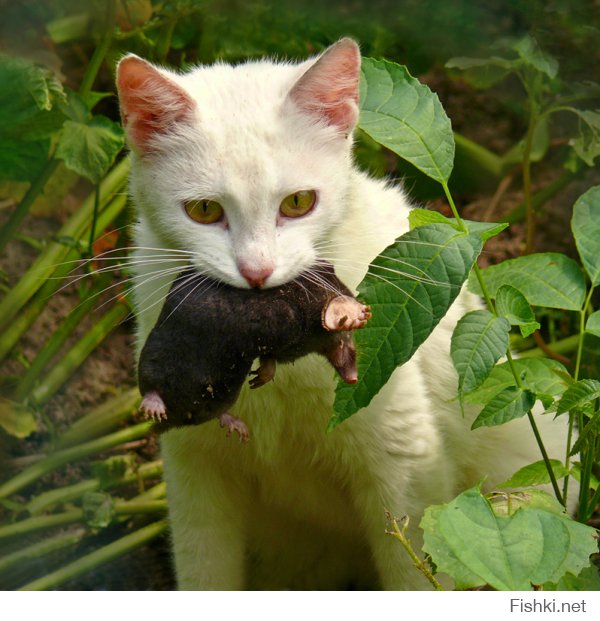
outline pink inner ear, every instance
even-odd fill
[[[360,68],[360,52],[356,43],[350,39],[343,39],[330,47],[299,80],[289,94],[292,99],[303,111],[320,116],[329,124],[337,127],[345,133],[349,132],[357,122],[358,112]]]
[[[155,135],[167,132],[173,125],[189,116],[194,107],[194,103],[187,93],[144,60],[133,56],[128,56],[121,61],[118,67],[117,83],[123,120],[131,146],[141,151],[151,150],[151,140]]]

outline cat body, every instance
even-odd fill
[[[429,587],[401,546],[386,534],[386,511],[410,518],[409,536],[417,550],[421,542],[418,523],[427,505],[445,502],[486,477],[490,486],[506,479],[520,467],[540,457],[527,421],[522,419],[500,427],[470,430],[474,412],[462,417],[456,398],[457,379],[449,354],[451,333],[458,318],[481,303],[464,292],[410,361],[396,370],[372,403],[329,433],[325,432],[332,413],[335,382],[331,368],[321,356],[309,355],[289,365],[279,365],[276,379],[255,392],[244,387],[232,411],[252,428],[252,443],[231,443],[215,425],[168,430],[161,438],[177,579],[180,589],[376,588],[417,589]],[[317,58],[298,64],[259,62],[201,67],[184,76],[156,68],[131,55],[120,62],[118,81],[123,118],[132,152],[131,192],[139,214],[135,229],[136,299],[138,310],[138,354],[153,327],[174,277],[190,261],[202,273],[237,287],[274,286],[289,281],[321,259],[332,263],[340,280],[354,291],[374,257],[408,229],[409,204],[400,188],[368,177],[351,163],[352,130],[356,122],[360,57],[356,44],[345,38]],[[222,207],[222,219],[207,225],[191,221],[183,207],[192,199],[216,200]],[[306,190],[316,190],[317,204],[299,217],[286,217],[280,207],[287,196]],[[563,456],[563,426],[541,416],[539,423],[550,456]]]

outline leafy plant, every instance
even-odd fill
[[[460,401],[471,400],[485,405],[472,427],[501,425],[518,417],[527,416],[540,449],[544,471],[538,462],[515,473],[509,484],[515,487],[551,482],[559,504],[541,492],[525,492],[518,502],[509,495],[507,514],[501,517],[479,489],[469,490],[447,505],[430,508],[421,524],[425,532],[425,548],[438,568],[451,574],[459,588],[487,583],[499,589],[520,589],[560,580],[568,573],[575,577],[589,562],[589,557],[597,548],[593,529],[575,522],[564,514],[570,475],[580,479],[579,518],[583,522],[589,518],[600,498],[599,486],[591,471],[599,453],[600,381],[579,379],[581,354],[588,315],[594,332],[598,323],[591,307],[592,294],[600,279],[600,185],[589,190],[574,205],[572,228],[585,272],[574,261],[558,253],[527,255],[481,270],[475,262],[485,240],[503,228],[495,225],[482,226],[460,218],[447,185],[453,163],[452,132],[437,97],[411,77],[406,70],[386,61],[364,59],[360,128],[441,183],[455,219],[419,211],[410,219],[415,228],[392,244],[374,261],[358,291],[373,310],[373,321],[357,335],[359,382],[352,386],[338,386],[332,427],[369,403],[397,365],[407,361],[444,315],[471,270],[470,287],[483,295],[487,308],[467,313],[456,325],[450,350],[458,378],[457,394]],[[573,375],[550,359],[514,361],[509,348],[509,329],[514,325],[526,334],[538,327],[532,305],[570,310],[580,315],[577,358]],[[564,464],[549,460],[532,409],[537,398],[559,415],[569,412],[569,439]],[[538,53],[520,50],[532,72],[553,73],[553,64]],[[404,277],[380,276],[388,261],[402,256]],[[580,438],[573,444],[573,430],[576,419]],[[460,533],[468,533],[469,545],[459,542]],[[570,464],[574,453],[581,457],[578,465]],[[514,541],[529,541],[527,546],[514,547]],[[502,356],[508,362],[496,366]],[[564,478],[562,491],[557,481]],[[378,305],[386,304],[384,314]]]

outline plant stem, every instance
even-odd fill
[[[62,347],[69,337],[92,308],[97,300],[95,293],[102,290],[108,282],[108,278],[101,278],[99,282],[88,294],[87,298],[72,310],[63,323],[46,342],[33,361],[18,385],[12,397],[14,401],[20,402],[26,399],[41,374],[54,356]]]
[[[580,318],[579,332],[577,336],[577,349],[574,373],[574,380],[578,382],[580,370],[583,348],[585,337],[585,325],[587,313],[591,303],[594,287],[592,286],[589,291],[580,314]],[[570,465],[572,442],[574,423],[574,414],[570,411],[567,417],[569,417],[567,441],[565,463],[565,467],[568,469]],[[566,501],[568,494],[569,476],[566,476],[563,485],[563,495]],[[582,463],[582,480],[580,488],[582,490],[584,475]],[[591,472],[592,464],[589,464],[589,468]]]
[[[0,558],[0,572],[4,572],[12,567],[21,563],[38,559],[43,556],[53,552],[73,545],[81,541],[85,535],[85,529],[79,529],[74,533],[64,533],[54,536],[33,544]]]
[[[166,531],[168,527],[168,520],[162,520],[144,527],[109,544],[64,566],[57,570],[23,586],[18,590],[43,590],[50,589],[92,569],[93,569],[146,543]]]
[[[564,501],[559,488],[548,456],[540,434],[530,409],[527,414],[534,435],[539,447],[557,499],[564,505]],[[473,269],[476,276],[485,300],[487,307],[494,316],[498,316],[497,312],[488,291],[479,266],[475,262]],[[454,203],[450,192],[445,181],[442,185],[449,202],[450,207],[455,218],[461,230],[467,233],[467,228],[462,220]],[[506,354],[509,365],[517,387],[523,389],[522,382],[514,364],[510,349],[508,349]]]
[[[70,248],[61,242],[51,242],[19,281],[0,302],[0,332],[6,328],[27,302],[46,282],[61,261],[69,254]],[[112,201],[112,204],[120,203],[120,212],[126,203],[126,196],[115,196],[125,185],[129,171],[129,159],[125,158],[110,171],[101,183],[101,209]],[[92,193],[57,233],[57,238],[79,239],[90,224],[96,193]]]
[[[27,214],[30,208],[42,191],[45,185],[58,166],[60,161],[51,157],[46,163],[44,167],[35,180],[30,186],[17,207],[8,220],[0,230],[0,251],[2,251],[7,244],[13,237]]]
[[[74,509],[69,511],[56,514],[31,517],[11,524],[0,527],[0,539],[27,534],[35,531],[79,522],[83,520],[84,514],[83,509]]]
[[[9,496],[43,476],[66,464],[113,448],[121,444],[144,437],[149,433],[152,423],[141,423],[77,446],[54,453],[27,468],[0,486],[0,499]]]
[[[400,542],[411,558],[417,569],[422,572],[427,579],[433,586],[436,590],[441,591],[445,590],[433,575],[425,563],[425,562],[420,559],[414,551],[410,542],[405,534],[406,529],[408,525],[408,519],[405,519],[404,525],[402,529],[400,528],[396,519],[391,514],[387,513],[387,516],[392,525],[393,531],[389,533]]]
[[[116,0],[108,0],[106,10],[107,10],[103,33],[101,38],[93,53],[92,57],[88,63],[79,89],[80,96],[85,99],[87,95],[91,92],[92,87],[103,61],[110,47],[112,41],[116,11]]]
[[[81,444],[108,432],[116,427],[116,425],[128,419],[140,401],[139,389],[135,387],[119,394],[103,403],[73,423],[65,432],[61,434],[53,448],[57,450],[65,449],[77,444]]]
[[[524,201],[527,221],[525,254],[530,254],[534,251],[535,243],[535,230],[536,226],[535,219],[535,215],[532,202],[531,183],[531,152],[534,134],[538,120],[537,105],[530,96],[529,102],[530,108],[530,115],[527,133],[525,139],[522,162],[523,172],[523,179]]]
[[[129,307],[122,302],[113,307],[94,323],[92,327],[61,359],[60,363],[55,366],[41,383],[34,389],[29,398],[29,404],[36,406],[40,406],[46,403],[83,363],[96,347],[100,345],[104,340],[128,315],[130,311]]]

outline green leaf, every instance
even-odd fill
[[[584,425],[583,429],[579,428],[579,434],[576,441],[573,445],[570,452],[570,456],[576,455],[586,446],[594,452],[598,436],[600,435],[600,411],[595,411],[591,417]],[[592,483],[590,486],[595,487]]]
[[[19,181],[31,181],[37,176],[48,159],[51,136],[61,127],[64,117],[57,104],[65,100],[65,94],[60,83],[51,71],[22,58],[16,58],[0,53],[0,140],[2,147],[0,151],[0,179],[9,179]]]
[[[65,122],[56,151],[56,157],[65,161],[66,166],[81,175],[86,177],[93,183],[99,183],[114,161],[116,156],[123,147],[124,143],[123,133],[119,125],[102,116],[95,116],[86,124],[69,120]]]
[[[460,230],[455,218],[448,218],[438,212],[426,209],[416,208],[409,213],[409,224],[410,230],[427,224],[440,223],[444,223],[454,227],[456,230]],[[494,223],[463,220],[464,224],[470,233],[475,233],[479,235],[483,242],[496,235],[509,226],[509,223]]]
[[[511,325],[519,326],[522,336],[525,338],[541,327],[535,319],[534,313],[526,299],[520,291],[509,285],[503,285],[497,290],[496,297],[496,309],[498,314],[504,317],[509,321]]]
[[[496,487],[507,488],[528,487],[546,484],[550,483],[550,477],[544,461],[540,460],[524,467],[518,470],[511,478]],[[557,480],[569,475],[569,472],[559,460],[549,459],[555,477]]]
[[[568,386],[559,373],[567,374],[567,370],[560,362],[546,358],[525,358],[514,360],[514,364],[524,386],[539,397],[542,395],[557,396],[562,394]],[[504,389],[515,385],[515,380],[508,363],[502,363],[494,368],[484,383],[476,390],[465,396],[465,401],[480,404],[486,404]]]
[[[558,72],[558,62],[550,55],[542,51],[535,39],[528,34],[513,46],[513,48],[524,62],[538,71],[547,75],[550,79],[554,79]]]
[[[24,406],[4,399],[0,399],[0,427],[7,433],[12,436],[19,438],[25,438],[38,429],[38,424],[32,411]]]
[[[565,391],[558,404],[557,410],[557,414],[561,414],[582,407],[586,404],[600,397],[600,381],[592,379],[584,379],[576,382]]]
[[[442,183],[447,182],[452,171],[454,156],[454,139],[450,122],[441,105],[437,96],[427,87],[411,76],[405,67],[388,61],[364,58],[361,71],[360,116],[358,126],[375,140],[408,161],[428,176]]]
[[[523,390],[515,386],[509,386],[496,395],[489,402],[480,413],[473,423],[471,428],[475,429],[482,426],[498,426],[525,415],[533,406],[535,402],[535,395],[527,390]]]
[[[109,494],[101,492],[86,492],[82,499],[82,506],[84,513],[84,518],[87,524],[93,528],[104,528],[110,525],[116,514],[112,498]]]
[[[445,314],[457,295],[482,246],[480,238],[476,235],[462,233],[445,224],[434,224],[416,228],[402,236],[375,259],[358,289],[362,299],[371,306],[372,318],[364,329],[354,332],[358,353],[357,363],[359,382],[353,385],[339,384],[336,391],[335,413],[330,424],[331,428],[370,402],[373,397],[387,381],[396,367],[408,361]]]
[[[560,253],[538,253],[507,260],[497,265],[489,267],[481,271],[487,289],[491,297],[495,298],[498,289],[503,285],[511,285],[520,291],[531,305],[570,310],[581,310],[586,294],[586,284],[584,274],[576,262]],[[481,293],[476,279],[471,276],[469,280],[469,288],[476,293]]]
[[[585,331],[595,336],[600,337],[600,311],[596,311],[588,317],[587,322],[585,327]]]
[[[456,229],[456,225],[454,219],[450,219],[439,212],[427,209],[415,208],[409,212],[409,226],[411,230],[415,228],[429,224],[441,223],[449,225]]]
[[[470,84],[479,89],[487,89],[504,79],[508,74],[517,70],[519,66],[520,62],[497,57],[492,57],[487,59],[483,59],[464,57],[457,57],[449,60],[446,64],[446,68],[459,70],[463,72],[463,76]]]
[[[574,205],[571,226],[579,254],[593,286],[600,285],[600,184],[591,188],[578,199]]]
[[[430,555],[438,570],[448,574],[455,580],[457,588],[467,588],[488,584],[499,590],[532,590],[532,585],[559,580],[567,571],[575,575],[589,565],[589,557],[596,549],[595,530],[547,507],[523,504],[510,515],[500,515],[475,487],[463,493],[448,504],[428,507],[420,524],[424,532],[424,550]]]
[[[497,317],[487,310],[478,310],[467,313],[459,320],[453,333],[451,341],[451,356],[459,377],[458,393],[460,398],[480,386],[489,374],[499,358],[506,354],[508,347],[508,333],[510,329],[510,325],[506,319]]]
[[[556,584],[548,582],[543,585],[543,591],[600,591],[600,575],[595,565],[590,565],[582,570],[577,577],[570,573],[566,573]]]
[[[568,109],[579,117],[579,135],[571,139],[569,143],[573,148],[576,154],[589,166],[594,166],[595,159],[600,155],[600,111],[580,110],[576,108],[570,107]]]

